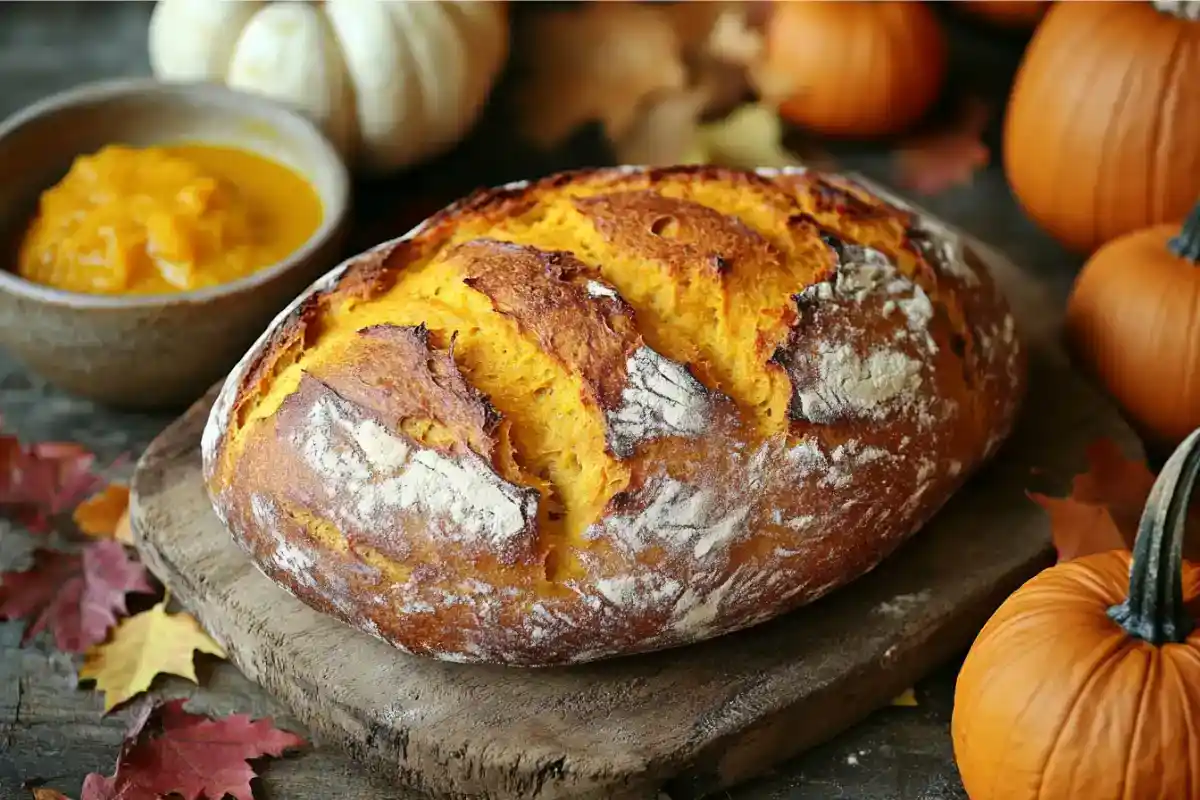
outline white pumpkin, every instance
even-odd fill
[[[222,81],[235,89],[262,94],[300,108],[319,124],[359,172],[382,174],[437,155],[459,141],[476,121],[508,54],[509,31],[506,3],[463,0],[326,0],[322,2],[256,2],[244,0],[158,0],[149,26],[149,54],[154,76],[165,81]]]

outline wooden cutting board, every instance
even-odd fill
[[[1085,446],[1098,436],[1111,436],[1133,454],[1137,440],[1110,407],[1070,369],[1057,343],[1059,312],[1036,284],[989,248],[978,246],[1009,296],[1031,354],[1031,394],[1015,433],[996,458],[915,538],[873,572],[815,604],[753,629],[691,647],[590,665],[544,670],[464,666],[409,656],[306,607],[263,576],[232,540],[210,509],[201,481],[200,435],[213,395],[199,402],[155,441],[140,460],[133,483],[132,516],[139,550],[152,570],[223,645],[239,668],[291,707],[327,745],[341,746],[374,769],[438,795],[492,800],[649,798],[662,788],[675,800],[700,797],[749,777],[835,734],[889,701],[934,666],[962,650],[1004,597],[1051,560],[1046,516],[1023,494],[1036,467],[1063,481],[1080,468]]]

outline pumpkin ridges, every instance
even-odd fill
[[[1151,121],[1150,134],[1150,141],[1162,143],[1161,133],[1164,125],[1164,118],[1168,113],[1168,108],[1171,88],[1178,85],[1174,74],[1180,63],[1185,37],[1182,30],[1177,34],[1163,72],[1163,84],[1158,93],[1164,95],[1157,107]],[[1170,169],[1169,159],[1159,158],[1158,147],[1162,146],[1157,144],[1151,167],[1147,172],[1148,196],[1146,205],[1152,206],[1152,213],[1157,217],[1164,213],[1163,202],[1159,199],[1157,189],[1160,179],[1160,172],[1164,169]]]
[[[1061,74],[1069,72],[1078,56],[1077,42],[1085,42],[1108,22],[1108,15],[1099,11],[1090,19],[1091,25],[1076,26],[1074,19],[1068,18],[1070,4],[1053,3],[1035,32],[1013,82],[1003,138],[1003,155],[1005,171],[1014,190],[1023,185],[1023,190],[1015,192],[1019,203],[1032,216],[1044,215],[1045,226],[1052,231],[1062,228],[1058,210],[1074,200],[1069,196],[1072,183],[1065,181],[1063,173],[1072,167],[1068,159],[1058,159],[1050,170],[1025,161],[1023,154],[1026,150],[1046,148],[1058,153],[1063,150],[1063,143],[1070,133],[1070,114],[1059,110],[1054,97],[1057,87],[1049,82],[1038,82],[1030,64],[1036,64],[1044,73]],[[1057,112],[1063,115],[1052,122],[1053,135],[1048,141],[1025,141],[1023,117],[1026,107],[1047,115]],[[1046,40],[1061,36],[1064,40],[1059,49],[1047,51]],[[1029,203],[1031,198],[1049,197],[1044,207],[1035,209]],[[1087,92],[1076,95],[1077,106],[1087,101]],[[1038,130],[1042,136],[1049,121],[1043,120]],[[1085,66],[1094,73],[1094,64]],[[1058,33],[1062,27],[1067,33]]]

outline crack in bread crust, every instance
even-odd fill
[[[1003,299],[974,255],[950,232],[839,177],[798,172],[776,176],[708,168],[581,171],[473,196],[431,218],[412,238],[362,255],[280,319],[232,377],[205,435],[205,476],[218,513],[267,574],[306,602],[403,649],[452,660],[534,665],[571,663],[683,644],[752,625],[820,596],[865,572],[926,521],[1008,433],[1024,391],[1024,356]],[[330,495],[330,480],[355,490]]]

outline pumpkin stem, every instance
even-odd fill
[[[1200,203],[1197,203],[1183,224],[1180,233],[1169,241],[1168,248],[1174,256],[1196,263],[1200,263]]]
[[[1141,518],[1133,552],[1127,600],[1108,609],[1108,615],[1130,635],[1155,645],[1184,642],[1196,625],[1185,609],[1183,591],[1183,544],[1191,496],[1200,472],[1200,428],[1191,434],[1174,452],[1155,481]]]

